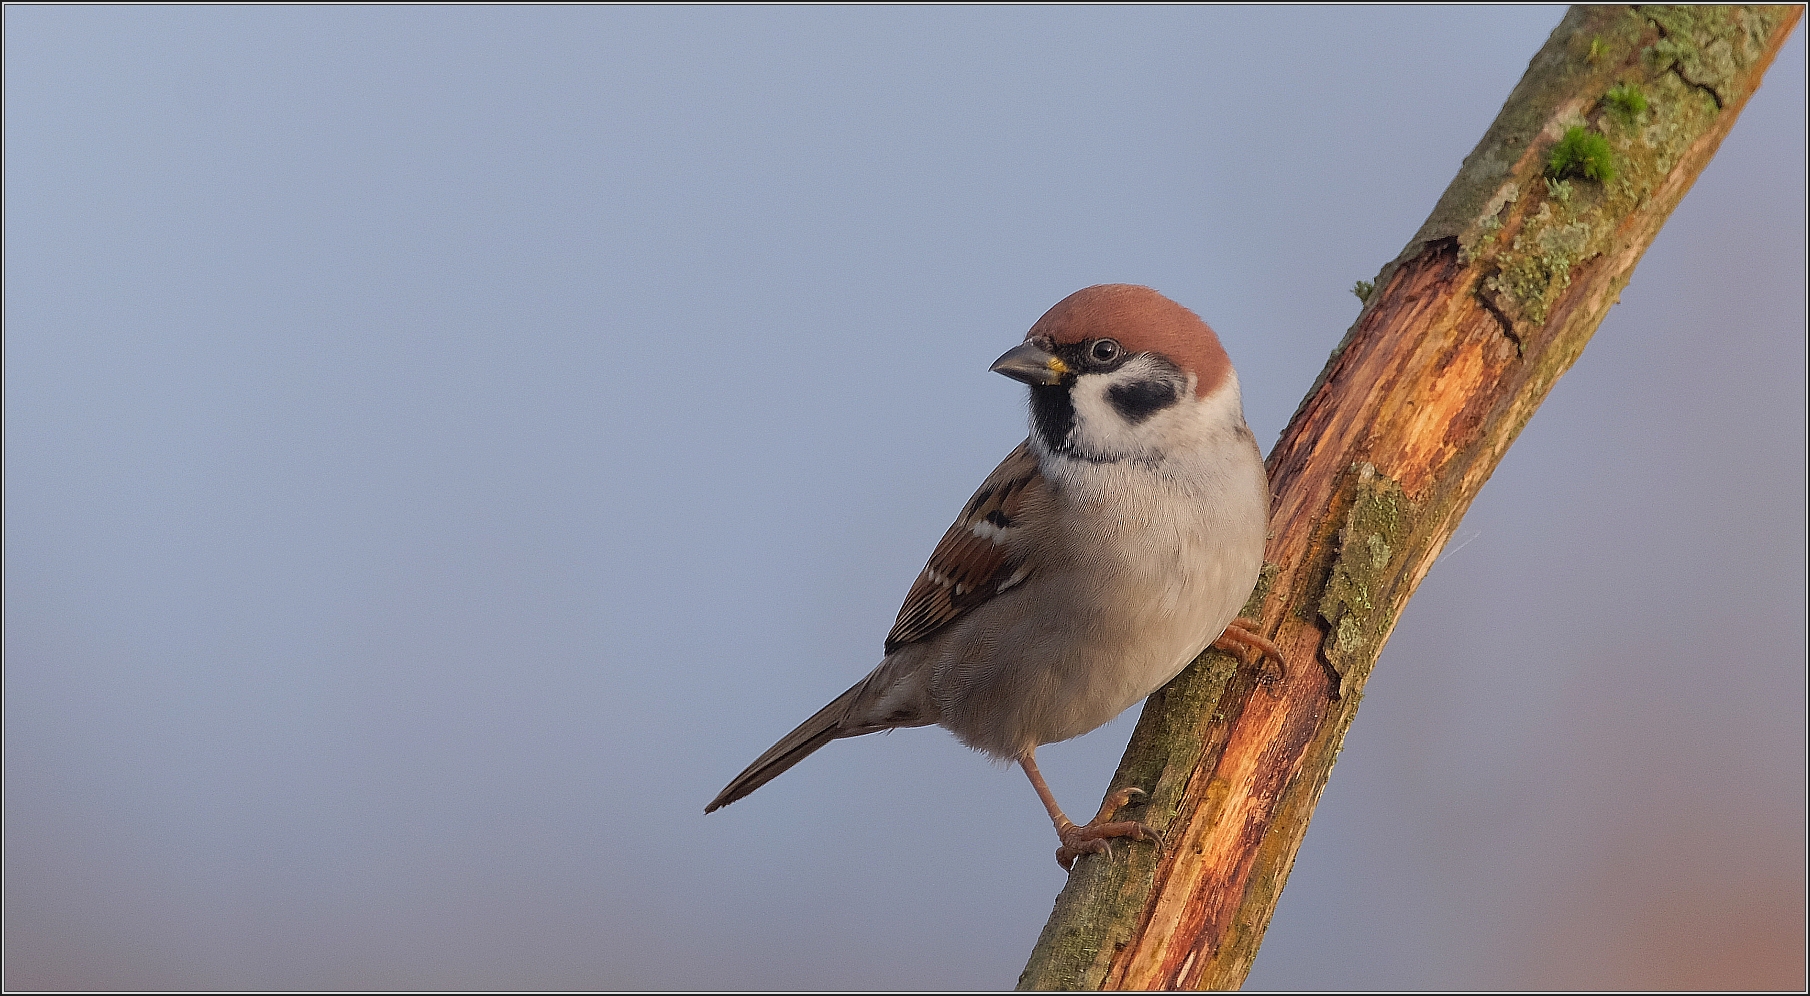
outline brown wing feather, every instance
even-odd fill
[[[885,644],[886,653],[930,635],[970,609],[1022,581],[1027,575],[1021,529],[1025,514],[1043,495],[1045,484],[1027,442],[1019,445],[988,477],[938,544],[909,592]]]

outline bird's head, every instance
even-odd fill
[[[1054,306],[1031,327],[1024,342],[1001,356],[990,369],[1030,385],[1034,445],[1050,455],[1103,463],[1129,459],[1152,462],[1204,445],[1226,432],[1244,427],[1236,374],[1215,333],[1196,314],[1148,287],[1108,283],[1079,290]]]

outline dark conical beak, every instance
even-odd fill
[[[1033,341],[1027,341],[1003,354],[991,365],[990,370],[1031,385],[1056,385],[1070,369],[1056,356],[1047,351]]]

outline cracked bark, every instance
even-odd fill
[[[1246,610],[1295,662],[1279,684],[1265,686],[1228,656],[1210,650],[1147,703],[1111,787],[1136,786],[1149,793],[1117,818],[1143,820],[1165,836],[1164,850],[1134,846],[1079,861],[1018,983],[1022,989],[1235,988],[1244,981],[1362,693],[1363,684],[1407,601],[1491,472],[1558,378],[1576,360],[1663,223],[1718,147],[1803,11],[1796,6],[1680,8],[1576,7],[1555,30],[1419,232],[1375,280],[1375,288],[1268,459],[1275,503],[1264,577]],[[1606,183],[1547,175],[1549,150],[1569,127],[1602,133],[1614,149],[1618,176]],[[1637,115],[1612,106],[1603,96],[1618,83],[1640,87],[1650,107]]]

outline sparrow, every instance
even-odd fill
[[[1210,644],[1232,652],[1248,665],[1282,654],[1240,614],[1263,564],[1270,500],[1262,454],[1244,420],[1238,377],[1216,334],[1193,312],[1148,287],[1109,283],[1079,290],[1048,310],[990,369],[1030,386],[1030,433],[985,480],[935,548],[907,595],[875,669],[755,760],[707,805],[706,814],[737,801],[833,740],[900,728],[941,725],[972,749],[1021,766],[1057,828],[1057,862],[1066,870],[1082,855],[1106,852],[1113,837],[1162,843],[1146,824],[1108,818],[1143,791],[1131,786],[1109,794],[1095,819],[1079,827],[1064,815],[1036,765],[1035,749],[1094,731],[1171,680]]]

